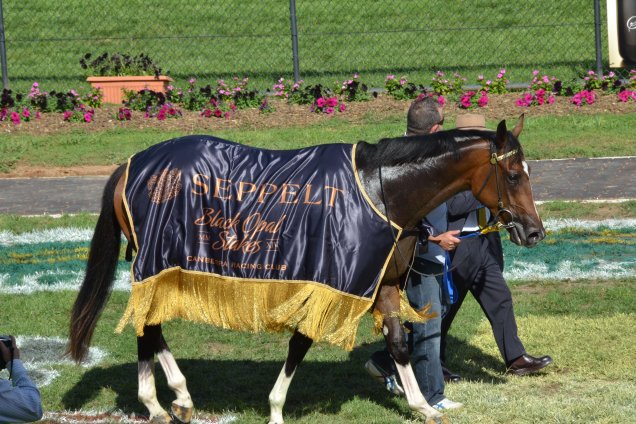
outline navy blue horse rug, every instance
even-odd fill
[[[359,321],[371,307],[401,228],[389,226],[385,217],[371,204],[358,179],[355,164],[355,144],[329,144],[297,150],[275,151],[253,148],[209,136],[189,136],[163,142],[131,157],[127,167],[124,204],[133,230],[133,242],[137,252],[132,265],[132,293],[128,307],[118,327],[119,332],[129,321],[142,335],[144,325],[152,325],[176,318],[208,323],[225,328],[251,331],[295,329],[317,341],[323,340],[351,350]]]

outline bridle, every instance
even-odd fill
[[[499,228],[511,228],[515,226],[514,219],[514,215],[510,209],[504,207],[502,198],[502,194],[500,186],[500,181],[497,164],[505,159],[514,155],[518,152],[518,149],[514,149],[501,155],[497,155],[497,153],[492,151],[493,144],[491,142],[491,152],[490,163],[492,166],[488,175],[475,196],[477,198],[486,186],[494,171],[495,177],[495,181],[498,199],[497,204],[497,212],[495,215],[493,220]],[[502,223],[503,219],[501,220],[497,219],[500,217],[504,218],[506,215],[510,218],[507,224]]]

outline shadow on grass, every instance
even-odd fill
[[[381,385],[367,375],[363,365],[374,351],[383,348],[383,343],[373,343],[360,346],[351,351],[349,361],[305,361],[299,367],[290,388],[284,410],[287,417],[296,418],[315,412],[330,414],[338,414],[343,405],[355,399],[366,399],[385,408],[394,410],[400,414],[408,414],[409,409],[405,400],[388,394]],[[187,380],[188,389],[197,410],[210,412],[233,411],[253,411],[264,416],[269,416],[268,395],[283,365],[281,361],[180,359],[178,363]],[[99,395],[104,388],[116,392],[115,408],[127,413],[148,414],[145,408],[137,399],[137,363],[127,363],[91,369],[84,373],[79,382],[63,396],[63,404],[66,409],[73,410],[83,408]],[[505,381],[484,373],[478,368],[472,369],[459,358],[453,358],[451,362],[466,380],[487,380],[497,383]],[[168,387],[160,366],[156,363],[156,385],[158,398],[163,407],[168,408],[175,396]],[[501,363],[495,358],[464,344],[461,352],[467,352],[475,363],[492,369],[501,368]]]

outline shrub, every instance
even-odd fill
[[[90,109],[86,108],[82,103],[72,109],[67,110],[63,112],[63,120],[69,122],[82,122],[89,123],[93,121],[94,113],[94,109]]]
[[[596,96],[593,90],[583,90],[574,95],[570,100],[570,102],[579,107],[585,104],[591,105],[595,103]]]
[[[539,88],[533,92],[527,92],[519,99],[517,99],[516,104],[517,106],[526,107],[535,106],[550,105],[554,103],[555,99],[554,95],[547,91],[543,88]]]
[[[147,55],[142,53],[136,56],[132,56],[128,54],[116,53],[109,55],[107,52],[102,54],[91,61],[92,53],[86,53],[79,61],[82,68],[88,71],[89,75],[102,76],[121,76],[144,75],[153,75],[157,78],[161,73],[162,69]]]
[[[355,73],[352,78],[344,81],[336,86],[335,92],[345,100],[350,102],[357,101],[366,101],[370,99],[370,96],[368,92],[368,86],[365,84],[360,82],[359,74]]]
[[[581,76],[584,82],[584,89],[588,91],[597,90],[612,92],[616,92],[620,89],[621,85],[618,75],[611,71],[606,75],[600,75],[596,74],[594,70],[589,70],[586,74]]]
[[[344,112],[346,109],[346,105],[338,100],[337,96],[327,97],[322,96],[317,98],[310,108],[312,112],[320,113],[324,113],[329,115],[333,115],[336,111],[340,112]]]
[[[461,92],[463,85],[467,78],[462,77],[459,73],[454,73],[452,78],[447,78],[444,72],[438,70],[435,75],[432,79],[431,85],[434,92],[440,95],[447,96],[451,94],[457,94]]]
[[[385,79],[385,89],[389,95],[398,100],[415,99],[421,94],[426,92],[424,85],[417,85],[408,81],[406,77],[402,76],[399,80],[393,75],[388,75]]]
[[[508,92],[507,87],[509,80],[505,78],[506,69],[500,69],[499,73],[497,74],[495,79],[491,80],[489,79],[485,79],[483,75],[478,75],[478,82],[481,86],[483,91],[485,91],[491,94],[503,94]]]
[[[487,92],[483,90],[479,92],[479,96],[480,97],[476,98],[478,93],[474,91],[468,91],[463,94],[462,95],[459,100],[459,107],[465,109],[472,109],[477,107],[481,108],[487,106],[489,100]]]
[[[157,120],[174,119],[182,117],[182,112],[176,107],[170,103],[164,103],[160,105],[149,106],[146,110],[145,114],[145,118],[156,118]]]

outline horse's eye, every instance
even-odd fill
[[[520,178],[520,174],[516,173],[510,173],[507,175],[507,179],[510,184],[516,184],[519,182]]]

